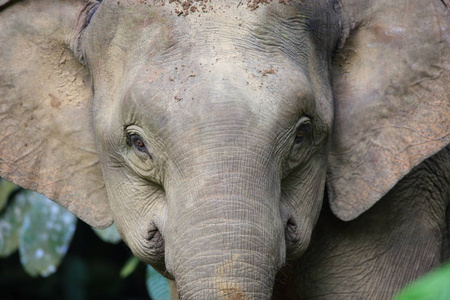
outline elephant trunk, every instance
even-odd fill
[[[234,171],[218,172],[205,171],[191,180],[180,180],[176,188],[168,192],[169,211],[166,236],[166,263],[168,271],[174,276],[181,299],[270,299],[276,273],[285,261],[284,226],[280,216],[279,201],[280,187],[277,179],[270,175],[263,175],[253,167],[251,172]]]

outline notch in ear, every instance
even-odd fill
[[[80,12],[87,5],[85,1],[59,1],[41,0],[39,1],[12,1],[0,8],[0,104],[0,125],[2,129],[0,136],[0,176],[23,187],[37,191],[60,204],[92,226],[100,228],[110,226],[112,219],[94,139],[94,133],[91,123],[90,112],[92,97],[91,90],[85,83],[88,72],[69,49],[68,43],[73,35],[76,22]]]
[[[341,5],[345,31],[349,34],[344,45],[336,54],[333,78],[333,88],[335,99],[335,121],[329,158],[327,183],[331,209],[341,220],[352,220],[368,209],[382,197],[405,175],[415,166],[447,145],[450,141],[450,10],[440,1],[404,0],[400,1],[370,1],[362,3],[354,0],[342,0]]]

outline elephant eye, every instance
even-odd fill
[[[133,146],[136,150],[149,154],[146,146],[143,140],[140,136],[136,134],[133,134],[128,136],[128,145]]]
[[[300,144],[311,131],[311,123],[308,122],[308,123],[301,124],[298,129],[295,138],[295,144]]]

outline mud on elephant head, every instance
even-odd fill
[[[286,260],[295,259],[305,251],[320,210],[326,185],[332,210],[341,220],[352,220],[368,209],[416,165],[448,144],[450,139],[450,83],[449,11],[441,1],[361,1],[345,0],[299,1],[142,1],[25,0],[4,2],[0,10],[0,161],[1,177],[44,194],[65,207],[92,226],[106,227],[115,222],[121,235],[136,256],[176,281],[182,299],[240,298],[270,299],[275,275]]]

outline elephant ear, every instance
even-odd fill
[[[327,184],[331,209],[341,220],[352,220],[368,209],[383,196],[405,175],[415,166],[447,145],[450,141],[450,23],[449,9],[441,0],[366,1],[343,0],[341,4],[344,21],[343,27],[347,37],[341,48],[335,55],[335,64],[332,77],[335,100],[335,119],[330,151]]]
[[[60,204],[89,224],[96,227],[106,227],[113,223],[107,198],[90,120],[91,92],[84,82],[88,75],[87,70],[76,59],[68,46],[69,41],[73,38],[77,20],[88,4],[84,1],[58,1],[40,0],[38,1],[12,1],[0,7],[0,123],[2,129],[0,133],[0,176],[25,188],[35,190]]]

